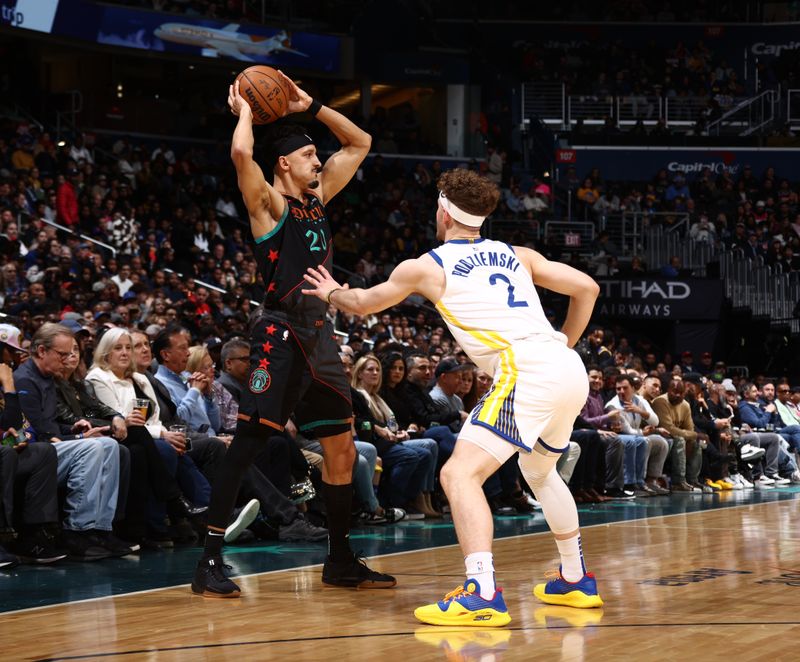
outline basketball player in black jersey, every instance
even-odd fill
[[[251,108],[240,94],[238,82],[229,89],[228,105],[239,119],[232,138],[231,154],[238,176],[238,182],[249,216],[258,266],[267,289],[264,302],[250,320],[250,362],[248,388],[243,390],[236,431],[212,492],[204,554],[196,569],[191,590],[207,597],[238,597],[241,589],[225,575],[221,551],[225,530],[232,512],[242,475],[275,429],[281,431],[292,413],[301,432],[320,441],[324,449],[323,492],[328,518],[329,548],[321,579],[327,585],[364,588],[392,588],[397,581],[391,576],[373,571],[350,550],[349,539],[352,493],[352,470],[356,455],[351,431],[352,404],[330,323],[325,321],[326,303],[301,293],[306,269],[323,263],[330,270],[332,259],[332,235],[323,205],[344,188],[368,153],[371,137],[338,112],[315,101],[281,73],[290,90],[289,113],[308,111],[331,130],[343,146],[322,166],[312,140],[299,129],[285,126],[275,129],[267,164],[274,174],[274,184],[269,184],[255,159]]]

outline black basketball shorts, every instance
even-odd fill
[[[250,368],[247,386],[243,388],[239,409],[239,419],[261,424],[279,430],[283,429],[292,412],[299,430],[306,438],[315,439],[336,435],[350,430],[353,415],[350,388],[343,370],[331,323],[319,320],[314,327],[292,323],[284,313],[275,311],[262,311],[254,314],[250,324]]]

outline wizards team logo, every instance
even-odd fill
[[[249,382],[249,388],[252,393],[257,394],[265,392],[271,386],[271,376],[264,368],[257,368],[251,375]]]

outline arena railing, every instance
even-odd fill
[[[109,251],[113,257],[116,257],[118,250],[110,245],[100,241],[86,234],[77,232],[70,228],[41,217],[40,221],[50,226],[55,228],[59,231],[93,244],[100,247],[105,250]],[[21,228],[23,218],[28,219],[33,218],[28,214],[24,213],[20,213],[17,220]]]
[[[777,110],[780,102],[780,89],[774,90],[766,90],[755,96],[741,100],[724,113],[717,119],[712,121],[706,126],[706,130],[709,135],[720,135],[722,128],[731,127],[742,136],[750,135],[773,122],[778,116]]]
[[[688,226],[688,218],[684,217],[674,226],[667,228],[662,224],[651,225],[644,233],[644,260],[649,267],[655,269],[669,264],[672,257],[677,256],[681,263],[681,268],[691,271],[692,275],[698,277],[706,277],[708,263],[716,260],[720,250],[715,242],[695,241],[681,232]],[[670,214],[661,214],[665,216]]]
[[[547,126],[569,131],[580,120],[584,126],[602,126],[610,116],[617,127],[631,127],[641,119],[645,126],[655,126],[659,119],[665,119],[667,126],[692,127],[709,107],[711,96],[663,96],[648,94],[611,95],[583,94],[567,94],[565,84],[527,82],[522,84],[521,107],[523,122],[537,118]],[[759,96],[768,95],[762,100],[777,104],[779,98],[765,92],[755,97],[734,97],[720,94],[714,97],[723,114],[729,110],[755,103]],[[728,123],[737,131],[745,129],[752,124],[736,119]],[[795,98],[795,106],[800,99]]]

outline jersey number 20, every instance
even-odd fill
[[[522,299],[518,301],[514,299],[514,287],[506,276],[500,273],[494,273],[489,278],[490,285],[494,286],[498,280],[505,282],[507,284],[508,294],[508,298],[507,303],[510,308],[520,307],[528,307],[528,303]]]

